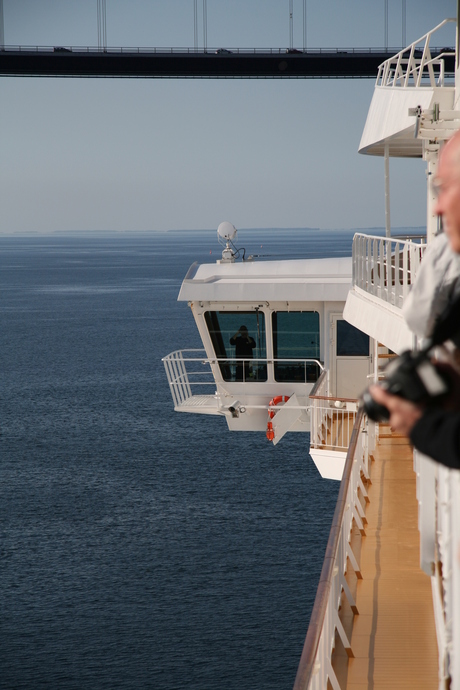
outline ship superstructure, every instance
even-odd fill
[[[295,685],[295,690],[358,687],[460,688],[460,472],[443,467],[410,448],[406,439],[394,435],[388,426],[369,423],[364,416],[357,419],[349,451],[324,567]],[[427,242],[439,231],[439,219],[433,213],[434,195],[432,183],[441,146],[460,125],[458,82],[458,32],[451,44],[455,47],[432,59],[430,50],[435,32],[449,23],[456,27],[456,20],[447,20],[380,66],[373,98],[360,145],[360,152],[385,157],[386,189],[388,197],[388,161],[391,156],[424,158],[427,170]],[[419,344],[404,322],[401,309],[423,259],[424,246],[403,246],[392,238],[388,221],[386,238],[355,237],[353,247],[353,283],[344,311],[344,318],[373,338],[377,352],[383,346],[397,354]],[[442,56],[456,53],[456,83],[446,83]],[[374,371],[376,381],[380,376],[379,365]]]
[[[231,431],[265,431],[275,445],[288,432],[310,432],[313,439],[312,456],[323,477],[341,479],[352,426],[357,409],[357,397],[366,384],[372,368],[373,349],[368,336],[343,319],[343,308],[352,283],[352,258],[236,262],[230,257],[216,263],[192,265],[183,282],[178,299],[188,301],[204,346],[203,351],[181,350],[169,354],[164,360],[176,412],[222,415]],[[237,350],[241,329],[245,329],[252,346],[244,356]]]
[[[438,465],[410,448],[405,439],[395,436],[387,426],[370,423],[358,406],[358,396],[371,380],[378,381],[385,363],[405,350],[419,347],[404,320],[401,309],[421,266],[426,246],[441,228],[434,212],[433,178],[441,145],[460,125],[458,82],[458,37],[452,38],[452,47],[430,55],[435,33],[457,20],[447,20],[380,66],[373,98],[359,149],[362,154],[384,156],[386,199],[389,195],[389,159],[394,156],[422,158],[427,168],[427,236],[419,241],[391,237],[390,209],[387,203],[386,237],[356,234],[351,259],[255,262],[236,262],[229,236],[220,263],[191,266],[178,298],[188,301],[203,343],[203,351],[177,351],[163,358],[176,411],[223,415],[230,430],[265,431],[269,441],[277,444],[288,431],[310,432],[310,453],[323,477],[342,480],[317,596],[295,684],[295,690],[370,687],[460,688],[460,473]],[[446,80],[445,60],[455,55],[456,81]]]

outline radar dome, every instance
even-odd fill
[[[224,240],[228,241],[234,239],[237,233],[237,231],[233,224],[227,221],[220,223],[217,230],[218,236]]]

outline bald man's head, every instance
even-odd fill
[[[439,160],[438,170],[436,175],[435,184],[438,194],[435,210],[437,214],[442,216],[444,230],[449,239],[452,250],[460,254],[460,131],[457,131],[442,149]]]

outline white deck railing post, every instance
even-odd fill
[[[368,441],[367,424],[361,414],[355,428],[354,445],[349,449],[345,471],[327,550],[328,554],[323,567],[322,579],[326,575],[325,568],[329,573],[329,586],[322,580],[323,590],[318,592],[312,616],[312,623],[308,632],[294,689],[323,690],[329,685],[340,690],[340,685],[331,664],[331,658],[336,642],[336,633],[340,636],[348,655],[353,656],[353,649],[339,617],[338,612],[342,602],[342,592],[346,596],[352,609],[357,613],[356,605],[345,578],[348,557],[359,577],[359,568],[350,547],[351,531],[357,516],[360,524],[359,514],[363,511],[358,490],[361,474],[367,475],[367,445]]]
[[[378,297],[387,302],[401,308],[404,301],[417,274],[426,245],[425,241],[403,240],[370,236],[356,233],[353,240],[353,284],[367,292]]]
[[[433,35],[448,23],[456,23],[456,19],[446,19],[433,29],[387,60],[379,66],[376,82],[376,86],[399,88],[419,87],[423,85],[423,80],[427,78],[430,87],[445,86],[445,63],[442,57],[432,58],[430,48]],[[416,55],[416,50],[421,52],[421,56]],[[447,52],[453,55],[455,51]]]

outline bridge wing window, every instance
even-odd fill
[[[337,356],[369,356],[369,336],[367,335],[344,320],[337,320],[337,341],[336,352]]]
[[[317,363],[306,360],[319,359],[320,354],[319,319],[319,312],[274,312],[272,316],[274,354],[275,362],[274,368],[276,381],[298,382],[315,382],[321,373]]]
[[[211,311],[205,313],[205,321],[208,328],[215,353],[219,361],[220,370],[225,381],[267,381],[265,319],[264,314],[258,311],[231,312],[225,311]]]

